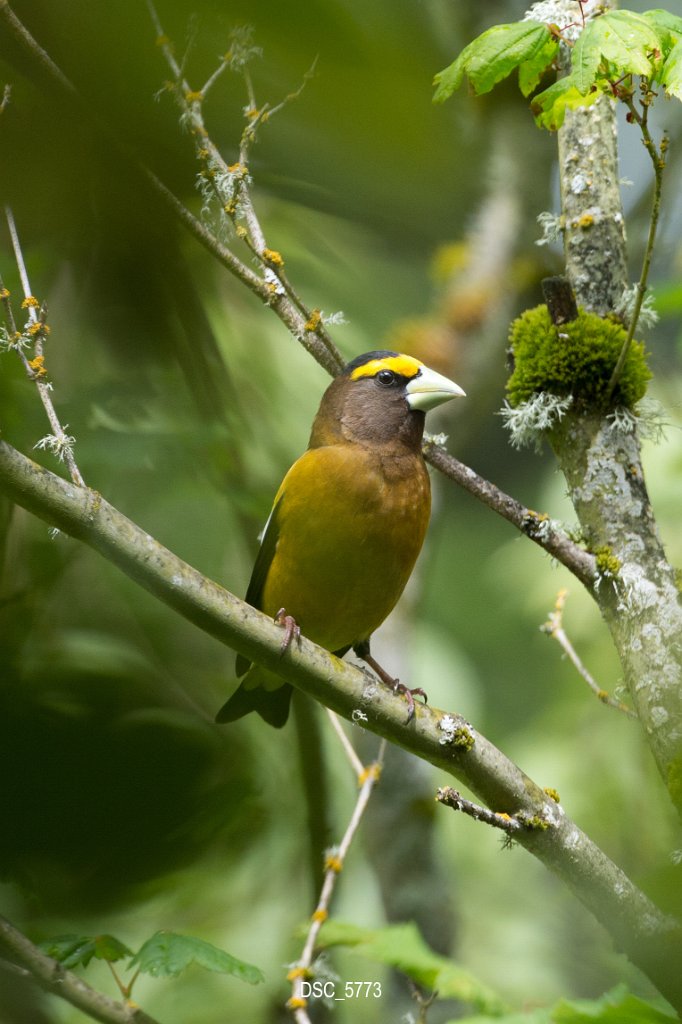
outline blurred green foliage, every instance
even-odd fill
[[[231,689],[231,654],[156,602],[92,553],[0,501],[0,806],[4,823],[0,857],[5,911],[36,938],[67,932],[112,932],[134,948],[158,928],[197,934],[264,970],[267,984],[254,988],[197,971],[164,986],[141,979],[135,999],[158,1018],[210,1024],[230,1018],[256,1022],[284,1019],[284,969],[301,951],[296,929],[315,905],[307,840],[315,817],[315,848],[339,840],[355,797],[355,782],[324,723],[316,774],[293,724],[277,735],[255,720],[219,730],[211,720]],[[239,595],[245,590],[259,532],[282,474],[303,448],[326,377],[277,322],[187,235],[141,178],[136,161],[143,160],[197,212],[192,146],[163,87],[166,71],[143,3],[15,0],[13,9],[86,99],[78,111],[5,33],[0,39],[0,83],[12,84],[11,102],[0,116],[0,194],[14,208],[35,295],[49,304],[48,367],[59,414],[77,439],[76,456],[87,483],[177,553]],[[537,213],[553,207],[553,139],[537,131],[514,86],[500,85],[494,97],[432,106],[432,78],[478,31],[522,16],[523,2],[455,3],[444,0],[314,0],[299,6],[264,0],[158,0],[159,15],[197,88],[214,69],[234,24],[251,23],[264,56],[251,68],[257,97],[275,102],[296,87],[317,56],[316,77],[264,130],[251,162],[259,211],[269,244],[284,254],[289,276],[310,306],[344,311],[349,323],[333,332],[345,356],[397,342],[459,379],[470,397],[431,426],[448,432],[450,450],[530,506],[572,522],[551,458],[511,452],[497,413],[504,397],[504,351],[509,320],[539,298],[538,280],[561,265],[559,251],[535,247]],[[663,906],[680,909],[679,833],[637,727],[598,704],[540,629],[560,586],[570,586],[565,626],[593,675],[610,691],[620,684],[617,661],[590,598],[536,549],[468,497],[438,479],[432,530],[414,582],[384,635],[382,659],[429,693],[432,704],[461,711],[539,782],[557,788],[569,814]],[[334,914],[365,928],[416,918],[434,946],[516,1007],[552,1003],[562,997],[594,997],[622,979],[645,998],[651,988],[615,951],[588,913],[522,850],[500,851],[498,838],[478,824],[432,808],[441,777],[396,754],[341,879]],[[664,320],[647,340],[655,376],[651,391],[679,423],[680,349],[679,208],[670,189],[654,272]],[[0,358],[0,426],[4,438],[28,453],[47,430],[36,395],[13,356]],[[671,557],[682,560],[679,524],[682,436],[675,425],[663,446],[647,449],[648,481]],[[241,80],[225,78],[206,103],[207,122],[225,156],[235,159],[246,95]],[[623,129],[623,173],[636,181],[627,198],[633,268],[643,243],[650,180],[637,137]],[[79,1014],[13,985],[0,971],[0,1021],[76,1021]],[[396,1019],[412,1006],[405,980],[393,980],[379,1006],[338,1006],[338,1021]],[[387,979],[386,969],[339,952],[333,966],[342,979]],[[1,234],[0,270],[15,296],[20,288],[6,233]],[[398,810],[382,841],[372,831],[394,800]],[[433,1024],[459,1012],[454,1002],[430,1009]],[[93,964],[91,983],[112,991],[102,965]],[[388,886],[386,868],[393,848],[401,850]],[[680,172],[673,145],[669,178]]]

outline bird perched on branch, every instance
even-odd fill
[[[392,678],[371,658],[369,639],[395,606],[409,578],[423,543],[430,515],[430,482],[421,449],[426,410],[465,393],[458,385],[409,356],[383,350],[370,352],[355,358],[327,388],[313,424],[308,450],[294,463],[281,484],[265,529],[245,600],[285,625],[284,650],[298,633],[341,657],[351,648],[374,668],[382,680],[407,696],[409,720],[414,710],[414,693]],[[254,710],[273,726],[281,727],[288,718],[291,686],[274,674],[238,655],[236,664],[237,676],[244,677],[238,689],[218,713],[217,722],[231,722]]]

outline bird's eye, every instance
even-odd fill
[[[389,386],[393,384],[396,378],[395,372],[387,369],[382,369],[376,375],[376,382],[383,386]]]

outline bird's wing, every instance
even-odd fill
[[[266,579],[275,554],[279,533],[279,526],[278,519],[283,495],[281,488],[276,497],[275,502],[264,529],[260,546],[256,559],[245,598],[246,602],[255,608],[261,610],[262,606],[262,594]],[[237,654],[235,666],[237,677],[243,676],[252,664],[245,656]]]

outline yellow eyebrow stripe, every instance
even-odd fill
[[[400,355],[371,360],[358,367],[349,376],[354,380],[365,377],[374,377],[380,370],[388,369],[409,379],[414,377],[421,371],[423,364],[415,357]]]

